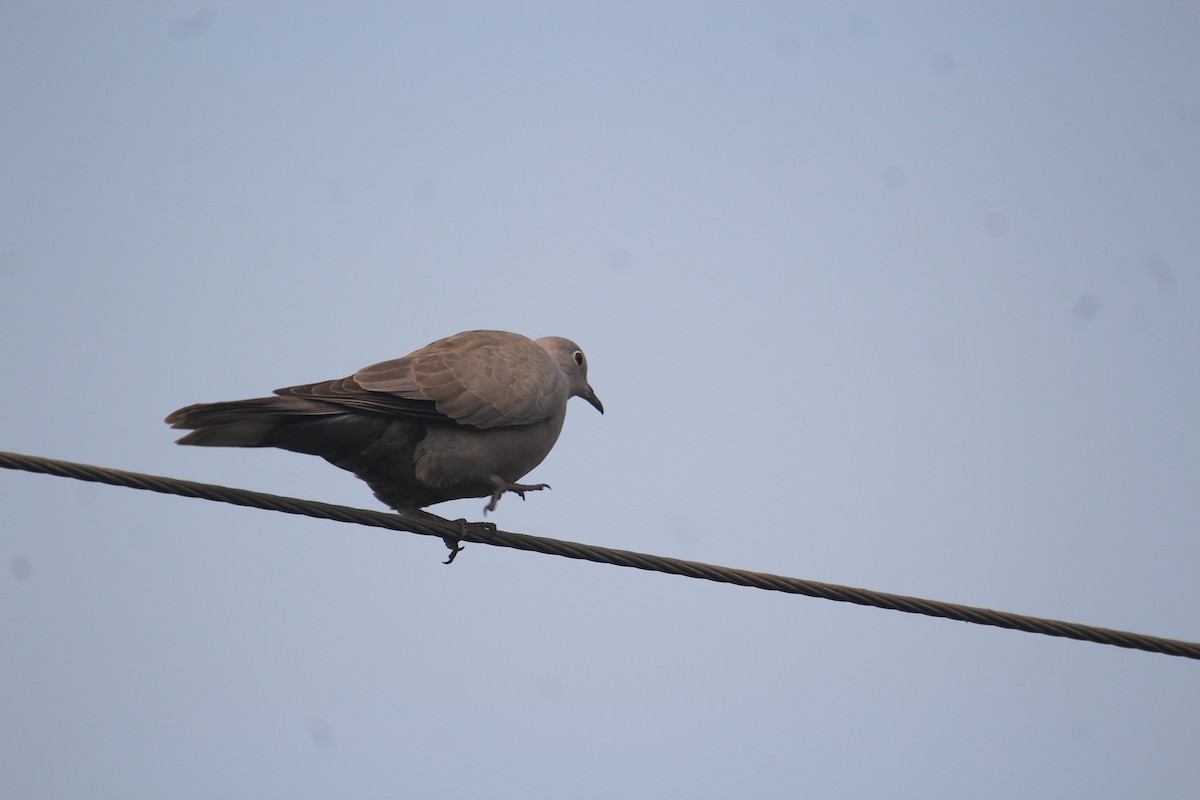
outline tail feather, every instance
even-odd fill
[[[177,440],[179,444],[203,446],[258,447],[278,446],[272,436],[281,425],[301,419],[339,413],[340,409],[321,402],[294,397],[281,396],[238,401],[193,405],[177,410],[164,420],[174,428],[193,431]]]

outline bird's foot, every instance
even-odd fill
[[[442,540],[450,552],[447,559],[442,563],[447,565],[452,564],[458,553],[465,549],[461,542],[461,538],[456,537],[444,536]],[[460,521],[465,523],[465,519]],[[463,532],[465,534],[465,526]]]
[[[448,558],[443,563],[447,565],[453,563],[458,553],[465,549],[461,543],[469,532],[479,536],[487,536],[496,532],[498,527],[494,524],[487,522],[469,522],[463,518],[453,521],[460,528],[460,537],[446,536],[442,537],[444,543],[450,551]]]
[[[524,484],[512,483],[496,475],[491,475],[487,481],[494,487],[489,504],[484,509],[485,514],[495,510],[499,500],[505,492],[512,492],[516,494],[524,501],[526,492],[544,490],[552,488],[547,484]]]
[[[459,531],[459,535],[446,534],[441,537],[450,554],[444,564],[449,564],[454,561],[458,553],[465,549],[462,544],[462,540],[470,533],[484,537],[496,532],[498,527],[494,524],[487,522],[470,522],[463,518],[455,520],[450,520],[422,509],[407,509],[401,514],[447,524],[457,526]]]

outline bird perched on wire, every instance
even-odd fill
[[[481,330],[460,333],[434,342],[406,356],[366,367],[346,378],[279,389],[271,397],[187,406],[165,418],[174,428],[191,430],[177,442],[199,446],[272,447],[319,456],[365,481],[381,501],[407,516],[435,516],[421,509],[454,498],[491,497],[484,511],[493,511],[504,492],[513,492],[524,498],[526,492],[549,488],[546,484],[516,483],[547,457],[562,429],[568,399],[580,396],[602,413],[604,407],[587,380],[587,361],[581,349],[567,338],[549,337],[533,340],[515,333]]]

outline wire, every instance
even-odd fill
[[[484,530],[474,525],[464,526],[447,520],[416,518],[208,484],[0,451],[0,467],[158,492],[439,537],[450,546],[460,540],[756,588],[1028,632],[1200,660],[1200,643],[1195,643],[975,607],[770,574],[512,532]]]

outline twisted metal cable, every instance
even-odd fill
[[[485,531],[445,521],[404,516],[208,484],[0,451],[0,467],[158,492],[439,537],[447,542],[467,541],[694,578],[985,625],[1200,660],[1200,644],[1061,621],[746,570],[505,531]]]

